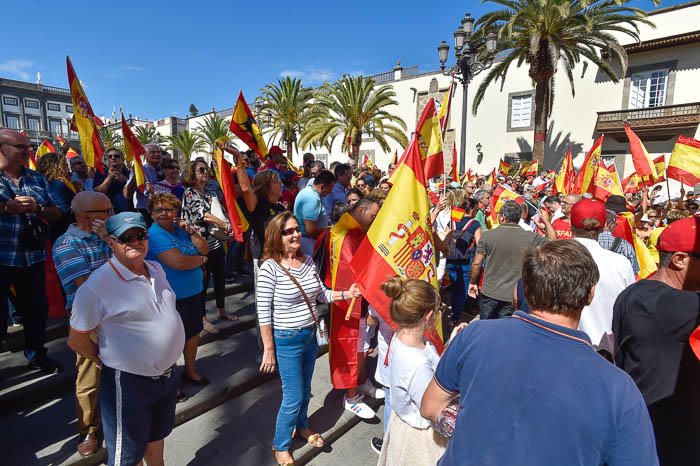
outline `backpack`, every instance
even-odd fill
[[[471,254],[474,244],[474,232],[468,231],[470,226],[475,222],[475,219],[471,219],[460,229],[455,229],[449,232],[447,238],[447,246],[446,259],[451,260],[469,261],[471,258]]]

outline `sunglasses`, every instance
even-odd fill
[[[284,228],[281,232],[282,236],[289,236],[296,232],[296,233],[300,233],[301,231],[299,227],[297,226],[298,227],[293,227],[285,229]]]
[[[107,157],[109,159],[120,159],[122,157],[121,154],[115,153],[111,153],[113,154],[108,154]]]
[[[133,233],[126,233],[116,238],[117,241],[122,244],[127,244],[142,241],[148,240],[149,236],[147,231],[143,230]]]
[[[197,169],[197,173],[208,173],[208,169],[206,168],[200,167]]]

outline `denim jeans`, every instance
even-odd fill
[[[479,299],[480,303],[480,320],[497,319],[510,316],[513,314],[513,309],[512,302],[502,301],[488,297],[482,294]]]
[[[292,434],[295,428],[299,431],[308,428],[308,408],[311,392],[311,384],[318,348],[316,337],[315,326],[311,326],[300,329],[274,329],[274,335],[275,349],[278,369],[282,383],[282,401],[277,416],[274,440],[274,448],[279,451],[288,451],[291,441]]]
[[[452,321],[455,322],[459,320],[469,298],[467,294],[470,278],[470,263],[453,261],[448,260],[446,264],[446,270],[449,275],[451,286]]]

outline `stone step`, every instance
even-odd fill
[[[67,337],[52,341],[47,345],[48,355],[65,366],[65,370],[59,374],[45,375],[38,371],[26,371],[26,361],[22,353],[6,353],[0,354],[0,415],[9,415],[29,405],[38,403],[64,393],[68,394],[73,391],[76,374],[75,363],[75,355],[66,345]],[[215,341],[221,340],[254,327],[256,323],[255,308],[252,293],[246,291],[226,297],[226,307],[231,311],[235,311],[240,317],[239,321],[214,320],[220,331],[217,335],[207,334],[200,340],[200,346],[205,346]],[[209,319],[215,319],[216,314],[214,302],[208,302],[207,306]]]
[[[0,353],[8,351],[15,352],[24,350],[24,330],[22,325],[8,327],[6,339],[0,345]],[[67,318],[50,318],[47,323],[46,332],[46,342],[48,343],[55,340],[66,337],[68,333],[68,322]],[[247,292],[252,292],[253,288],[253,281],[247,279],[238,283],[227,284],[225,292],[226,296]],[[214,292],[213,288],[208,288],[206,297],[207,301],[214,300]]]

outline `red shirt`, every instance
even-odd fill
[[[560,218],[552,222],[552,226],[554,229],[558,240],[559,239],[573,239],[571,227],[569,220],[564,218]]]

